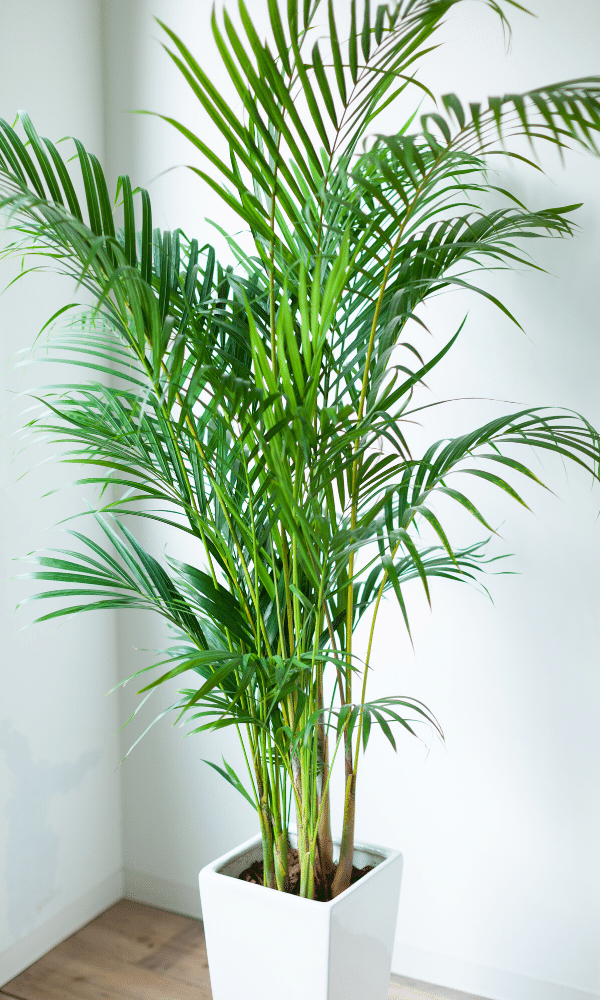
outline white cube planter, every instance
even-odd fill
[[[257,836],[202,869],[199,881],[213,1000],[383,1000],[387,999],[402,869],[402,855],[396,851],[372,845],[356,844],[353,863],[358,867],[375,864],[374,869],[330,902],[310,900],[240,880],[237,876],[252,863],[262,858],[261,837]]]

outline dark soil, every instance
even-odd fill
[[[285,891],[290,894],[299,895],[300,885],[300,867],[298,853],[296,849],[288,847],[288,878]],[[242,880],[260,885],[264,885],[264,865],[262,859],[257,861],[241,872],[238,878]],[[315,881],[315,899],[319,901],[327,901],[331,899],[331,888],[337,867],[335,864],[332,873],[326,881]],[[363,869],[353,866],[350,884],[353,884],[373,869],[374,865],[366,865]]]

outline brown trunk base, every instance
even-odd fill
[[[300,866],[298,852],[293,848],[288,848],[288,878],[286,884],[285,891],[290,894],[299,895],[300,885]],[[332,898],[331,890],[337,867],[335,863],[328,879],[324,880],[315,873],[315,890],[314,899],[320,901],[328,901]],[[245,881],[260,885],[264,885],[264,869],[263,860],[255,862],[243,871],[237,878]],[[350,884],[353,884],[373,869],[374,865],[368,865],[363,868],[353,866]]]

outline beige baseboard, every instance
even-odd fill
[[[126,868],[123,871],[123,895],[127,898],[141,903],[166,909],[180,914],[198,919],[202,919],[198,885],[190,885],[164,879],[155,875]]]

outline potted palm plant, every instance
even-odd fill
[[[376,115],[405,92],[432,96],[414,73],[444,17],[461,0],[405,0],[376,8],[350,0],[342,32],[333,0],[268,1],[269,37],[265,41],[242,0],[237,21],[212,14],[212,35],[243,112],[238,117],[184,43],[164,24],[169,53],[224,141],[226,155],[174,118],[163,116],[192,143],[203,164],[190,167],[235,212],[250,234],[244,246],[226,234],[235,267],[217,262],[214,249],[185,234],[153,229],[150,196],[122,175],[112,204],[100,162],[75,139],[75,169],[21,112],[18,129],[0,121],[0,203],[15,238],[6,253],[44,255],[92,296],[93,307],[66,306],[50,323],[53,356],[84,368],[79,381],[47,388],[32,429],[61,444],[60,460],[84,466],[82,483],[99,487],[95,535],[72,530],[73,548],[37,553],[30,577],[53,585],[31,598],[62,602],[38,621],[96,609],[153,608],[175,635],[145,693],[181,675],[186,685],[168,710],[190,721],[193,733],[235,725],[248,768],[244,780],[227,764],[213,766],[256,808],[257,838],[202,870],[200,880],[214,997],[231,998],[241,976],[247,997],[357,997],[380,1000],[386,995],[402,860],[398,852],[354,842],[356,774],[374,724],[395,747],[394,726],[414,734],[415,721],[440,726],[426,705],[403,694],[368,700],[372,647],[381,601],[390,595],[409,630],[404,587],[413,579],[430,600],[431,577],[472,582],[490,561],[485,540],[457,548],[435,505],[441,495],[468,512],[489,536],[494,528],[464,490],[473,475],[522,504],[513,479],[540,480],[515,452],[522,444],[562,455],[597,475],[599,437],[579,414],[527,407],[414,453],[409,438],[424,378],[449,353],[461,330],[425,358],[419,342],[421,304],[452,285],[484,295],[513,320],[505,304],[477,285],[472,273],[493,265],[528,266],[521,238],[570,236],[572,206],[530,210],[492,182],[486,171],[492,154],[515,156],[514,140],[594,149],[600,122],[600,77],[575,80],[465,106],[453,94],[391,135],[373,134]],[[188,541],[189,560],[158,559],[143,547],[133,527],[136,517],[151,518]],[[331,836],[330,777],[336,759],[344,771],[340,843]],[[366,650],[352,644],[357,624],[366,616],[370,627]],[[483,0],[503,21],[516,0]],[[84,197],[77,197],[72,170],[80,171]],[[503,202],[486,208],[491,191]]]

